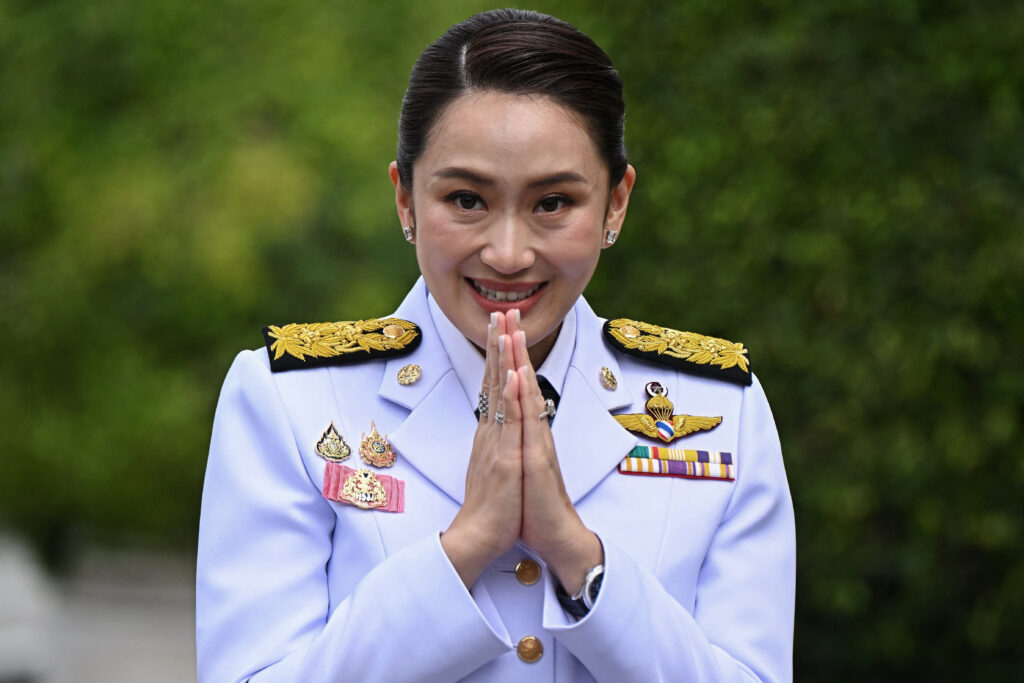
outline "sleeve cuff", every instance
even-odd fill
[[[593,607],[587,615],[577,620],[566,612],[558,602],[553,579],[549,579],[545,586],[545,594],[542,621],[543,628],[579,658],[586,659],[585,654],[604,651],[613,651],[621,644],[623,632],[643,632],[646,625],[632,622],[645,617],[644,610],[635,609],[646,600],[642,581],[632,559],[615,545],[602,539],[604,551],[604,574],[601,588]]]
[[[458,614],[465,614],[464,618],[468,620],[470,612],[474,612],[478,621],[483,621],[490,630],[490,634],[508,650],[513,648],[510,635],[500,615],[483,582],[477,580],[470,589],[466,588],[440,543],[440,533],[432,537],[432,552],[437,556],[440,569],[439,574],[445,574],[445,595],[438,596],[440,604],[456,605]]]

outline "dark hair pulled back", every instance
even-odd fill
[[[397,164],[402,185],[412,188],[413,163],[424,151],[430,132],[448,105],[459,96],[471,91],[494,90],[517,94],[547,96],[576,113],[586,124],[598,150],[609,170],[611,186],[617,185],[628,167],[624,139],[624,104],[621,79],[607,55],[587,36],[566,22],[537,12],[502,8],[477,14],[451,27],[422,53],[414,65],[403,101],[399,125]]]

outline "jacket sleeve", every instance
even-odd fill
[[[543,624],[599,680],[689,681],[696,682],[755,681],[790,681],[792,677],[792,649],[795,584],[795,534],[793,512],[776,429],[762,389],[757,381],[743,392],[738,448],[739,460],[737,479],[730,501],[700,569],[693,613],[682,607],[662,584],[672,576],[658,577],[611,543],[605,542],[605,577],[593,611],[576,623],[559,606],[551,584],[546,589]]]
[[[220,683],[232,681],[302,681],[310,683],[347,680],[380,681],[458,679],[511,648],[509,637],[486,596],[472,596],[463,585],[434,534],[387,557],[366,574],[344,599],[335,596],[336,608],[329,614],[327,567],[332,551],[337,516],[305,469],[264,354],[244,352],[237,357],[224,383],[216,414],[203,493],[197,564],[197,647],[199,680]]]

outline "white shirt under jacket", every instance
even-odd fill
[[[423,343],[407,356],[334,367],[271,373],[266,349],[241,352],[227,375],[217,409],[202,502],[197,574],[197,638],[199,681],[375,682],[422,681],[789,681],[791,677],[795,568],[794,521],[778,438],[766,398],[756,378],[750,387],[691,375],[616,352],[603,341],[600,320],[581,297],[555,344],[569,361],[551,367],[562,396],[552,430],[567,491],[585,524],[601,538],[605,554],[605,577],[594,609],[577,622],[558,605],[553,576],[531,550],[519,543],[487,569],[467,591],[440,545],[439,536],[459,510],[476,422],[473,414],[483,366],[455,368],[439,333],[431,300],[421,278],[394,315],[420,325]],[[719,427],[674,441],[673,447],[731,452],[738,466],[735,482],[620,473],[617,465],[636,444],[660,445],[623,429],[611,414],[644,412],[646,382],[662,382],[677,413],[724,417]],[[397,463],[385,473],[405,481],[405,512],[371,511],[329,501],[320,494],[325,467],[314,446],[332,420],[353,451],[346,465],[360,468],[359,443],[373,420],[398,453]],[[529,556],[543,567],[542,581],[522,586],[512,569]],[[529,634],[544,644],[540,661],[525,663],[514,646]],[[406,387],[397,381],[398,370],[410,362],[422,366],[422,379]],[[607,390],[599,380],[605,366],[619,379],[617,390]]]

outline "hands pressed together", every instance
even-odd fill
[[[486,346],[486,366],[482,392],[488,396],[489,410],[481,412],[466,476],[466,492],[463,506],[442,536],[441,544],[467,588],[492,561],[511,548],[518,538],[540,555],[567,591],[572,593],[582,585],[587,569],[604,561],[600,541],[582,522],[566,492],[547,419],[540,416],[546,408],[527,350],[525,335],[518,322],[518,311],[492,314]],[[504,415],[501,424],[494,419],[497,413]]]

